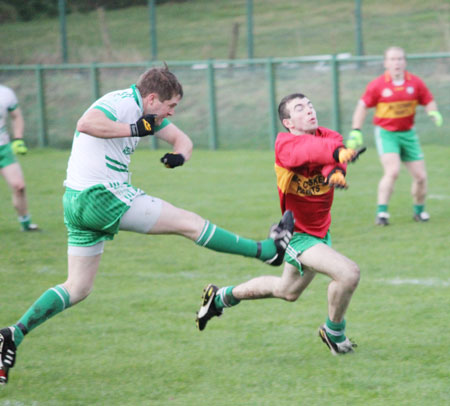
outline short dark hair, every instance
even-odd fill
[[[170,99],[175,96],[179,95],[181,99],[183,96],[183,89],[181,84],[173,73],[169,71],[168,65],[164,63],[164,67],[152,68],[143,73],[139,78],[136,85],[142,97],[145,97],[152,93],[158,94],[160,100],[165,101]]]
[[[297,98],[302,99],[306,97],[304,94],[300,93],[294,93],[284,97],[281,101],[278,107],[278,112],[279,118],[281,122],[282,123],[284,119],[289,118],[290,118],[290,115],[286,108],[286,104],[292,100]]]

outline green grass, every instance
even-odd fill
[[[411,220],[410,179],[406,172],[401,173],[390,207],[393,224],[386,229],[373,226],[376,190],[380,169],[374,149],[370,149],[348,172],[349,190],[336,192],[332,231],[334,247],[361,265],[362,279],[347,313],[348,333],[359,345],[355,355],[333,358],[315,334],[326,315],[327,278],[319,275],[299,300],[293,304],[276,300],[249,301],[225,312],[221,319],[212,320],[204,332],[195,331],[194,319],[204,284],[212,281],[219,285],[235,284],[261,274],[280,274],[282,268],[272,268],[254,260],[212,252],[176,236],[145,236],[123,232],[107,244],[92,295],[84,302],[60,314],[32,332],[19,348],[18,359],[7,387],[0,389],[0,406],[21,405],[260,405],[444,405],[448,400],[449,348],[447,334],[450,283],[448,237],[450,188],[447,147],[429,145],[425,147],[429,179],[429,196],[427,207],[433,217],[428,224],[417,224]],[[187,166],[168,171],[158,161],[163,152],[140,149],[133,160],[133,183],[154,195],[197,213],[226,228],[252,238],[262,238],[279,216],[272,151],[196,151]],[[0,326],[15,322],[42,292],[66,279],[66,244],[61,201],[68,151],[34,150],[20,160],[26,176],[30,205],[34,220],[45,230],[39,234],[20,233],[5,183],[0,182],[0,281]]]
[[[253,2],[254,57],[314,55],[347,52],[356,54],[355,23],[355,2],[350,0],[307,0],[300,2],[289,0],[259,0]],[[179,3],[166,3],[157,7],[157,26],[158,60],[173,60],[228,59],[230,52],[232,26],[237,22],[240,26],[236,58],[248,57],[247,33],[246,0],[192,0]],[[380,54],[392,43],[402,46],[410,53],[437,52],[450,51],[450,5],[439,0],[396,2],[386,0],[362,1],[362,28],[365,53],[369,55]],[[151,58],[151,46],[148,9],[144,6],[106,12],[107,29],[112,47],[112,52],[108,52],[103,43],[97,11],[86,14],[75,13],[68,15],[66,25],[69,62],[116,61],[126,62],[147,60]],[[2,24],[2,40],[0,46],[0,64],[41,63],[61,63],[61,46],[59,20],[54,18],[24,22]]]

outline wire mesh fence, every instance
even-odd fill
[[[368,82],[383,73],[382,57],[352,58],[338,58],[334,65],[332,56],[325,55],[321,57],[309,58],[244,60],[173,63],[168,65],[183,84],[184,96],[172,121],[192,137],[196,147],[230,149],[242,148],[263,149],[271,148],[277,131],[283,130],[277,118],[276,108],[281,98],[290,93],[301,92],[308,96],[316,108],[320,125],[339,130],[345,136],[351,128],[352,113]],[[129,87],[149,65],[144,64],[129,65],[64,65],[0,67],[0,82],[14,89],[17,95],[26,120],[26,140],[31,147],[45,145],[58,148],[70,148],[77,120],[97,97],[110,91]],[[411,55],[408,60],[408,70],[422,78],[434,95],[444,119],[444,126],[437,129],[419,105],[416,117],[416,127],[422,143],[435,143],[450,146],[450,54]],[[363,130],[367,135],[366,140],[369,145],[373,144],[371,121],[373,111],[367,117]],[[208,69],[213,69],[213,82],[208,74]],[[150,140],[145,140],[150,146],[157,146]],[[269,73],[268,66],[273,67]]]

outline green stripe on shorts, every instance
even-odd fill
[[[64,215],[64,222],[68,231],[68,245],[77,246],[89,246],[94,245],[103,240],[112,240],[115,234],[119,231],[120,219],[130,206],[125,203],[117,197],[103,185],[96,185],[79,192],[68,187],[63,197]],[[125,184],[124,187],[131,187]]]
[[[316,244],[323,243],[331,247],[331,236],[329,230],[324,238],[315,237],[309,234],[303,233],[294,233],[294,234],[287,248],[284,259],[285,261],[294,266],[300,271],[301,275],[303,275],[303,272],[301,264],[298,258],[302,253]]]

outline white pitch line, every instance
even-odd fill
[[[430,199],[443,200],[450,200],[450,196],[446,195],[437,195],[432,194],[428,195],[429,200]]]
[[[385,279],[379,280],[379,282],[391,285],[416,285],[423,286],[442,287],[446,287],[450,286],[450,280],[444,280],[437,278],[419,279],[397,278],[392,279]]]

